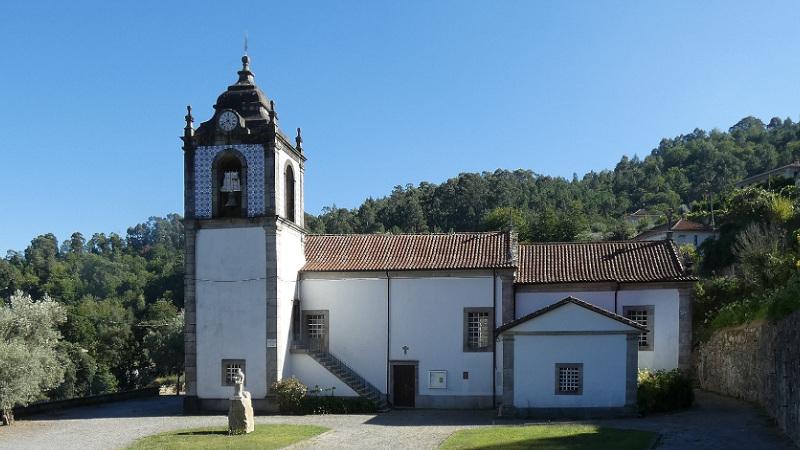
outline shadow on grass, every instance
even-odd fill
[[[230,435],[226,430],[200,430],[198,431],[191,431],[175,433],[172,435],[179,436],[193,436],[216,435]]]
[[[652,447],[658,438],[659,434],[650,432],[607,428],[592,429],[587,430],[582,426],[537,425],[533,426],[489,428],[480,430],[468,430],[457,432],[443,444],[442,449],[476,449],[487,450],[524,449],[577,450],[643,450]]]

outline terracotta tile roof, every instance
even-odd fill
[[[305,252],[306,263],[301,270],[307,272],[336,271],[424,270],[453,269],[513,268],[515,264],[510,259],[510,238],[508,233],[500,232],[482,233],[416,234],[322,235],[307,235]]]
[[[617,241],[613,242],[579,243],[543,243],[519,245],[519,266],[516,283],[529,284],[584,282],[642,282],[665,281],[691,281],[696,279],[687,274],[680,261],[677,249],[672,241]]]
[[[634,321],[574,297],[570,296],[555,303],[533,312],[527,315],[502,325],[495,330],[497,334],[512,328],[520,324],[558,308],[568,303],[571,303],[582,307],[640,330],[647,331],[646,327]]]

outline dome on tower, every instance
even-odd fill
[[[245,120],[254,119],[260,119],[269,120],[270,101],[263,91],[254,84],[254,75],[249,67],[250,58],[246,55],[242,57],[243,68],[238,72],[239,78],[236,83],[228,87],[226,91],[219,96],[214,107],[217,112],[228,109],[233,110],[240,114]]]
[[[277,115],[275,111],[274,104],[254,82],[254,75],[250,68],[250,59],[246,54],[242,59],[242,68],[238,72],[238,80],[218,96],[214,109],[214,115],[198,127],[194,135],[195,143],[201,145],[212,145],[221,141],[230,142],[230,138],[237,142],[262,142],[270,136],[278,135],[284,140],[288,142],[288,138],[284,136],[277,124]],[[225,111],[234,111],[240,121],[231,130],[220,130],[218,120]]]

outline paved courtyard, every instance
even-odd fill
[[[104,449],[125,447],[137,438],[169,430],[207,426],[225,427],[227,419],[224,415],[186,416],[181,415],[181,398],[164,396],[159,398],[127,401],[90,407],[76,408],[19,420],[13,427],[0,427],[0,449]],[[497,424],[521,424],[529,422],[495,420],[491,411],[471,412],[460,411],[404,410],[377,415],[275,416],[257,417],[257,423],[281,423],[314,424],[327,427],[332,430],[300,444],[295,448],[401,448],[434,449],[455,430]],[[699,392],[697,405],[689,411],[637,419],[597,421],[600,425],[622,428],[652,430],[662,434],[658,449],[790,449],[795,448],[771,423],[768,418],[748,404],[707,393]]]

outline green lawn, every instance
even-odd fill
[[[504,449],[601,450],[640,450],[649,448],[657,435],[650,432],[597,427],[590,425],[566,425],[557,425],[502,426],[471,429],[457,431],[444,442],[441,449]]]
[[[278,449],[325,432],[328,428],[306,425],[287,425],[265,424],[256,426],[254,432],[244,435],[228,436],[227,429],[213,428],[204,428],[174,431],[147,437],[137,440],[129,449],[139,450],[154,449]]]

